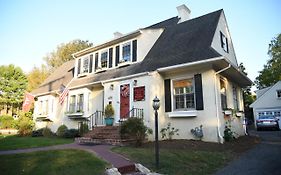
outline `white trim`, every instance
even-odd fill
[[[182,64],[172,66],[160,68],[156,70],[159,72],[162,72],[171,70],[179,68],[183,68],[185,67],[192,66],[204,63],[212,62],[220,60],[225,60],[225,58],[221,56],[222,57],[217,57],[206,60],[202,60],[194,62]]]
[[[145,75],[148,75],[150,73],[148,72],[142,72],[144,73],[140,73],[127,76],[116,78],[108,80],[102,81],[101,82],[102,84],[111,82],[116,81],[120,81],[121,80],[133,78]]]
[[[196,117],[198,114],[199,113],[195,110],[192,110],[188,111],[175,111],[168,113],[168,115],[170,118],[174,118],[179,117],[177,118],[184,117],[189,117],[187,118],[192,117]]]

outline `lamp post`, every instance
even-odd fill
[[[155,111],[155,155],[156,167],[159,168],[159,151],[158,136],[158,114],[157,110],[159,109],[160,105],[160,101],[157,97],[157,95],[153,100],[153,108]]]

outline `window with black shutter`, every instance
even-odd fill
[[[109,51],[109,68],[113,67],[112,66],[112,60],[113,48],[110,48]]]
[[[98,66],[98,53],[96,53],[95,56],[95,72],[97,70]]]
[[[198,74],[194,75],[195,90],[196,106],[196,110],[204,110],[203,94],[202,80],[202,76],[201,74]]]
[[[93,61],[93,54],[91,54],[90,57],[89,72],[90,73],[92,73]]]
[[[132,43],[133,47],[132,58],[133,63],[134,62],[138,61],[137,60],[137,40],[133,40],[133,45]]]
[[[118,66],[119,60],[119,59],[120,53],[119,55],[120,50],[120,46],[116,46],[115,49],[115,66]]]
[[[81,72],[80,68],[81,70],[81,59],[82,58],[78,59],[78,65],[77,69],[78,68],[77,72],[78,76]]]
[[[228,44],[228,40],[225,35],[221,32],[220,33],[221,47],[222,47],[224,51],[228,53],[229,51]]]
[[[165,112],[171,112],[171,81],[170,79],[166,79],[165,81],[164,79],[164,83],[165,99]]]

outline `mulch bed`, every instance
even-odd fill
[[[229,142],[225,142],[224,144],[208,142],[206,142],[195,140],[174,140],[168,141],[170,140],[160,141],[159,143],[159,147],[163,149],[169,149],[173,150],[178,149],[182,149],[198,151],[230,151],[238,155],[248,150],[253,147],[260,142],[260,138],[253,136],[243,136]],[[149,143],[145,143],[142,147],[148,148],[150,147],[154,147],[154,142],[147,142]]]

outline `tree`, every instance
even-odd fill
[[[41,65],[41,69],[40,67],[33,67],[33,68],[27,75],[28,84],[27,91],[30,92],[35,89],[39,87],[39,85],[43,83],[44,80],[48,77],[49,73],[46,66],[45,65]]]
[[[56,68],[63,64],[63,63],[73,59],[72,54],[79,51],[89,47],[93,44],[88,42],[90,41],[77,40],[73,40],[68,43],[59,45],[56,50],[48,54],[44,59],[46,62],[49,70],[52,71]]]
[[[255,84],[256,84],[258,89],[262,89],[262,88],[274,85],[274,84],[280,80],[281,80],[281,32],[277,37],[272,39],[269,45],[268,56],[269,54],[270,58],[264,66],[263,70],[259,71],[259,75],[260,76],[256,77]]]
[[[11,64],[12,65],[4,66],[0,66],[0,103],[1,107],[6,106],[8,112],[10,106],[11,107],[19,107],[23,101],[24,94],[26,90],[27,86],[27,79],[21,68],[15,66]]]

